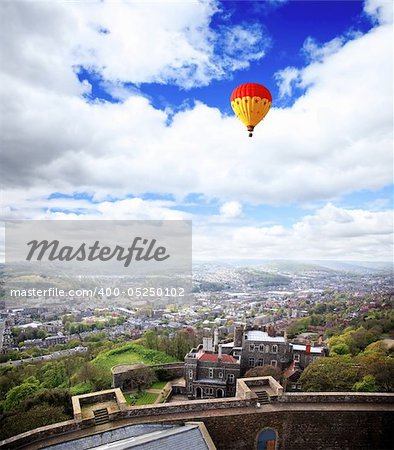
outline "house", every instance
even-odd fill
[[[213,344],[211,338],[204,338],[204,343],[193,349],[185,356],[185,377],[187,394],[189,398],[214,398],[231,397],[235,395],[236,387],[236,381],[240,376],[240,360],[228,354],[223,353],[222,345],[218,345],[218,335],[215,331],[215,341]]]
[[[298,369],[304,370],[309,364],[315,360],[320,357],[326,356],[326,349],[321,346],[315,347],[308,343],[305,345],[295,344],[291,344],[293,353],[293,359],[295,364],[295,368],[300,368]]]
[[[272,325],[259,329],[250,329],[239,326],[234,329],[234,342],[218,344],[218,331],[214,331],[214,339],[207,337],[203,337],[203,343],[189,352],[185,358],[185,375],[187,395],[191,398],[215,398],[235,396],[235,383],[238,377],[243,377],[248,370],[255,367],[270,365],[278,368],[283,372],[291,387],[294,383],[294,389],[302,389],[298,381],[303,370],[313,361],[317,358],[326,356],[326,349],[321,346],[317,346],[293,344],[288,341],[286,333],[277,336]]]

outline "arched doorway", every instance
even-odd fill
[[[202,389],[201,387],[197,387],[196,390],[196,397],[198,398],[202,398]]]
[[[257,450],[276,450],[277,434],[275,430],[270,428],[264,428],[259,434],[257,440]]]
[[[217,389],[216,394],[217,398],[222,398],[224,397],[224,393],[223,389]]]

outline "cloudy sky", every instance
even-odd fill
[[[390,260],[392,253],[393,114],[392,69],[392,1],[380,0],[323,2],[272,0],[254,2],[186,1],[124,2],[1,1],[0,72],[2,217],[8,219],[192,219],[194,259],[259,258],[364,260]],[[232,112],[229,100],[232,90],[242,82],[259,82],[271,89],[274,105],[251,139]]]

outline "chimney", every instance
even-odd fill
[[[306,345],[306,353],[309,354],[310,354],[311,350],[311,344],[308,342]]]
[[[222,358],[222,346],[220,343],[218,346],[218,362],[221,362]]]
[[[218,331],[216,328],[214,331],[214,352],[217,352],[218,350]]]
[[[242,345],[243,331],[243,327],[242,325],[240,326],[236,326],[234,330],[234,346],[237,347],[241,347]]]

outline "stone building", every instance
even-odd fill
[[[222,350],[222,346],[218,344],[218,336],[215,331],[215,340],[213,344],[211,338],[204,338],[204,343],[193,349],[185,356],[185,372],[186,392],[189,398],[214,398],[231,397],[235,395],[236,387],[236,381],[240,376],[240,360],[230,355],[224,354]]]
[[[291,344],[293,353],[293,360],[295,364],[295,367],[304,370],[309,364],[315,360],[320,357],[326,356],[327,349],[321,346],[312,346],[309,343],[305,345],[295,344]]]
[[[244,373],[249,369],[258,366],[269,365],[280,368],[282,370],[289,366],[292,359],[292,350],[291,345],[287,340],[286,336],[275,336],[272,326],[268,331],[254,330],[249,330],[244,332],[243,337],[241,355],[241,372]]]
[[[293,389],[301,389],[298,379],[304,369],[315,359],[326,355],[326,349],[321,346],[312,347],[310,344],[302,345],[293,344],[289,342],[286,335],[276,335],[275,331],[273,326],[267,326],[262,329],[250,329],[239,326],[234,329],[234,341],[218,345],[218,334],[215,329],[214,339],[205,337],[202,344],[185,356],[185,375],[187,395],[191,398],[209,398],[234,396],[236,379],[244,375],[251,368],[270,365],[278,368],[284,372],[285,377],[289,377],[289,386]]]
[[[276,335],[273,326],[262,327],[263,329],[246,329],[242,326],[237,326],[234,331],[234,341],[223,345],[223,352],[240,359],[241,375],[251,368],[259,366],[270,365],[277,367],[283,370],[290,365],[293,357],[292,346],[288,341],[286,335]]]

